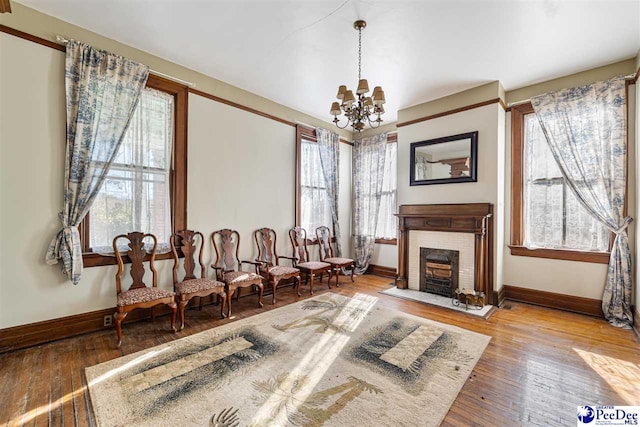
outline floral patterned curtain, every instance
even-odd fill
[[[545,94],[531,99],[534,109],[554,157],[575,196],[593,216],[615,233],[615,238],[611,252],[608,273],[603,295],[603,312],[612,325],[629,328],[632,321],[630,306],[632,289],[631,257],[626,229],[632,218],[623,216],[626,182],[626,136],[625,79],[620,77],[611,80]]]
[[[330,208],[334,231],[336,256],[342,256],[341,243],[341,235],[338,214],[339,171],[339,135],[326,129],[316,128],[316,134],[321,166],[325,181],[325,185]],[[315,230],[308,230],[309,233],[315,233]]]
[[[146,84],[149,72],[147,66],[107,52],[98,50],[81,42],[69,41],[66,50],[65,74],[67,125],[67,143],[65,165],[64,208],[59,215],[63,227],[52,240],[47,251],[46,260],[47,264],[55,264],[61,259],[63,263],[62,270],[75,285],[79,283],[83,267],[79,232],[77,228],[90,209],[121,143],[141,93]]]
[[[356,264],[355,274],[364,274],[368,268],[375,244],[375,235],[381,199],[384,174],[387,137],[387,133],[356,140],[353,149],[353,207],[354,229],[354,256]]]

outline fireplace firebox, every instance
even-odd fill
[[[420,290],[426,292],[449,297],[454,296],[454,291],[458,288],[459,268],[459,251],[427,248],[420,248]]]

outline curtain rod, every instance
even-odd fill
[[[150,69],[149,72],[157,76],[166,78],[177,82],[182,83],[190,87],[196,87],[196,84],[193,83],[188,81],[171,76],[167,74]],[[69,39],[59,35],[56,36],[56,41],[61,44],[65,45],[69,43]]]

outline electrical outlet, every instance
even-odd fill
[[[108,315],[104,316],[104,321],[103,326],[108,327],[106,326],[111,326],[113,323],[113,316],[111,315]]]

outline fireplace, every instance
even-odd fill
[[[459,274],[459,251],[430,248],[420,248],[420,291],[431,293],[448,297],[452,297],[454,291],[458,288]]]
[[[447,247],[456,249],[461,248],[459,269],[456,275],[452,269],[451,278],[461,282],[456,287],[472,289],[485,293],[485,304],[491,304],[489,298],[498,299],[493,290],[493,263],[494,259],[493,248],[493,205],[489,203],[468,203],[464,204],[400,205],[399,210],[398,262],[396,285],[400,290],[409,288],[409,276],[411,275],[411,283],[415,290],[421,290],[421,280],[426,281],[426,264],[419,270],[413,266],[420,267],[418,252],[411,258],[409,252],[424,247]],[[433,270],[434,276],[446,274],[447,267]],[[435,242],[439,235],[446,235],[448,239],[443,243]],[[434,232],[429,236],[429,240],[416,236],[425,232]],[[417,248],[411,243],[417,240],[423,240]],[[453,236],[460,236],[460,240],[454,247],[451,240],[459,240]],[[470,250],[463,249],[470,246]],[[434,264],[446,265],[438,262]]]

